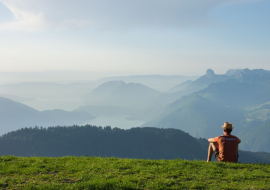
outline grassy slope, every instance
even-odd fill
[[[264,164],[248,164],[218,163],[216,162],[208,163],[204,161],[168,160],[148,160],[130,159],[108,158],[86,157],[63,157],[59,158],[37,157],[24,158],[22,157],[4,156],[0,158],[0,188],[15,189],[269,189],[270,183],[270,165]]]

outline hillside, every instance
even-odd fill
[[[0,157],[1,171],[0,189],[6,189],[93,189],[104,189],[108,190],[121,189],[136,189],[140,190],[151,189],[159,190],[168,189],[269,189],[270,183],[269,178],[270,164],[254,164],[210,163],[203,161],[190,161],[177,159],[175,160],[149,160],[127,159],[112,158],[88,157],[63,157],[59,158],[37,157],[26,158],[24,157],[4,156]]]
[[[263,83],[269,81],[270,81],[270,71],[262,69],[258,69],[250,70],[246,68],[247,69],[233,70],[235,71],[229,70],[227,73],[227,74],[232,73],[231,76],[233,78],[239,80],[237,81],[253,84],[258,84]]]
[[[126,83],[122,81],[112,81],[106,82],[99,86],[90,93],[85,95],[83,99],[86,105],[87,106],[82,106],[75,110],[83,110],[94,115],[108,115],[108,110],[107,112],[106,106],[110,107],[115,106],[116,108],[116,113],[122,113],[119,108],[125,109],[130,108],[132,109],[124,113],[128,115],[127,119],[134,120],[150,121],[156,116],[160,115],[167,106],[177,100],[184,96],[205,88],[211,84],[226,80],[230,78],[226,75],[216,75],[210,68],[203,77],[198,78],[194,81],[186,81],[176,86],[167,93],[161,93],[141,84],[130,83]]]
[[[44,126],[42,127],[61,125],[67,125],[80,124],[86,121],[88,121],[95,118],[93,116],[85,112],[69,112],[61,110],[47,110],[41,112],[23,104],[4,98],[0,97],[0,133],[1,135],[5,133],[25,127]]]
[[[189,94],[195,92],[196,92],[203,89],[207,87],[211,84],[221,82],[226,80],[230,78],[229,76],[225,75],[216,75],[213,70],[209,69],[205,72],[207,73],[191,83],[182,90],[186,93],[184,94]]]
[[[218,136],[221,132],[220,127],[226,120],[232,122],[235,127],[233,133],[241,138],[245,142],[240,145],[243,150],[262,151],[270,152],[268,148],[266,148],[269,141],[268,131],[270,118],[270,109],[269,105],[270,99],[270,81],[267,80],[270,78],[270,72],[263,70],[251,70],[246,69],[242,70],[229,70],[226,75],[216,75],[209,69],[206,74],[193,82],[181,91],[172,94],[180,96],[181,98],[172,103],[164,110],[149,121],[141,126],[147,126],[167,128],[173,128],[180,129],[190,134],[195,137],[201,137],[206,138]],[[183,93],[187,92],[186,89],[191,89],[192,84],[202,84],[204,80],[209,81],[213,80],[209,86],[192,94],[183,97]],[[219,81],[221,82],[214,82],[214,80]]]
[[[187,86],[185,83],[181,84],[179,84],[180,87],[184,85],[186,85],[183,89],[179,91],[178,99],[182,96],[190,94],[194,92],[197,92],[211,86],[212,85],[218,86],[222,89],[223,88],[219,85],[223,82],[227,82],[228,80],[233,81],[232,78],[233,79],[239,83],[243,84],[247,84],[247,88],[250,87],[250,92],[255,92],[251,90],[256,90],[256,85],[259,85],[259,89],[261,90],[266,87],[268,88],[270,79],[270,71],[259,69],[250,70],[248,69],[228,70],[226,74],[224,75],[216,75],[213,70],[209,69],[205,72],[207,73],[199,78],[192,82],[187,82],[189,83]],[[225,88],[222,92],[227,94],[233,91],[233,90],[237,90],[239,91],[241,89],[237,89],[237,86],[233,86],[232,89]],[[247,92],[245,95],[251,96]],[[260,84],[262,84],[261,86],[260,88]],[[246,87],[242,87],[240,88],[244,88]]]
[[[216,83],[225,81],[229,79],[230,79],[230,77],[226,75],[216,75],[213,70],[209,69],[206,72],[206,74],[193,81],[187,81],[186,83],[182,83],[178,85],[171,89],[172,90],[166,93],[162,93],[157,99],[154,103],[154,104],[159,105],[165,105],[170,104],[178,100],[182,97],[188,95],[206,88],[210,85]],[[181,87],[181,91],[176,89],[180,89]]]
[[[270,100],[270,81],[259,84],[252,84],[241,82],[232,79],[226,81],[209,85],[210,86],[196,93],[210,100],[219,105],[233,107],[246,107],[259,104],[263,104],[269,102]]]
[[[87,105],[102,106],[107,105],[114,106],[131,107],[135,108],[139,107],[144,106],[154,99],[155,98],[159,96],[160,94],[159,92],[144,85],[137,83],[126,83],[122,81],[111,81],[103,84],[94,89],[91,93],[85,95],[83,99]]]
[[[209,138],[218,136],[222,134],[222,129],[219,127],[226,121],[232,122],[235,127],[232,133],[242,139],[240,146],[241,149],[251,151],[263,151],[270,152],[268,147],[270,132],[269,134],[270,109],[269,104],[264,104],[259,106],[242,109],[236,109],[239,105],[245,106],[250,105],[251,100],[245,104],[245,100],[250,96],[243,97],[241,101],[241,96],[236,95],[239,92],[233,93],[228,97],[225,95],[223,99],[217,95],[220,101],[211,101],[215,94],[212,96],[206,96],[207,99],[197,94],[205,95],[207,93],[201,93],[202,91],[197,92],[191,95],[182,97],[181,99],[169,105],[163,112],[159,114],[150,121],[142,125],[142,127],[148,127],[173,128],[180,129],[195,137]],[[235,96],[239,98],[239,104],[230,97]],[[258,102],[262,100],[252,99]],[[211,88],[211,86],[207,88]]]
[[[220,127],[225,121],[233,121],[241,116],[237,110],[233,110],[225,108],[221,106],[217,105],[209,100],[200,96],[196,94],[191,95],[182,97],[182,98],[169,105],[169,107],[160,114],[156,116],[153,120],[144,124],[143,126],[151,126],[163,128],[173,128],[180,129],[188,133],[193,136],[198,137],[208,138],[212,137],[219,136],[222,131]]]
[[[260,150],[261,151],[270,152],[270,147],[268,146],[270,143],[270,121],[268,120],[259,125],[257,125],[253,126],[246,130],[241,132],[239,135],[239,137],[243,139],[241,148],[245,150],[256,151]]]
[[[26,128],[8,133],[4,135],[0,138],[0,155],[33,156],[48,156],[52,157],[67,156],[82,156],[86,155],[91,156],[130,158],[151,159],[174,159],[205,160],[207,156],[208,142],[204,139],[196,139],[181,130],[173,129],[143,128],[134,128],[127,130],[117,128],[103,127],[105,128],[88,125],[83,126],[61,127],[37,128]],[[265,163],[270,163],[270,153],[258,153],[239,151],[239,162],[246,163],[256,162]]]
[[[182,90],[193,82],[192,80],[188,80],[184,82],[174,86],[174,87],[167,91],[167,93],[172,93],[177,92],[181,90]]]

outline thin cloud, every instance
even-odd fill
[[[207,25],[208,23],[205,18],[210,11],[219,6],[229,3],[242,3],[252,1],[250,0],[166,0],[75,0],[4,0],[0,0],[11,12],[14,16],[14,20],[10,22],[0,24],[0,30],[38,31],[43,30],[60,27],[72,28],[76,28],[80,29],[93,26],[97,27],[118,29],[124,28],[145,27],[143,28],[152,27],[187,27],[201,25]]]
[[[10,11],[13,14],[14,18],[11,22],[1,23],[0,26],[0,30],[13,30],[32,31],[36,31],[43,30],[47,28],[46,23],[47,22],[45,18],[44,13],[40,11],[36,13],[35,11],[29,11],[27,10],[27,6],[25,7],[21,5],[23,5],[23,1],[9,0],[0,0]]]

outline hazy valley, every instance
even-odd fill
[[[104,78],[92,81],[76,82],[67,84],[52,82],[32,82],[0,85],[1,122],[0,130],[2,134],[26,127],[72,126],[89,124],[99,126],[108,126],[129,129],[133,127],[151,127],[179,129],[197,138],[206,138],[218,136],[222,132],[220,126],[226,121],[232,122],[235,127],[233,133],[243,140],[239,148],[246,151],[259,151],[270,152],[269,146],[265,146],[270,143],[270,71],[260,69],[254,70],[245,69],[229,70],[225,75],[216,75],[210,68],[202,77],[174,76],[135,76],[113,77]]]

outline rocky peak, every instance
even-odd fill
[[[206,76],[209,78],[213,78],[215,75],[214,71],[210,69],[209,68],[206,72]]]

